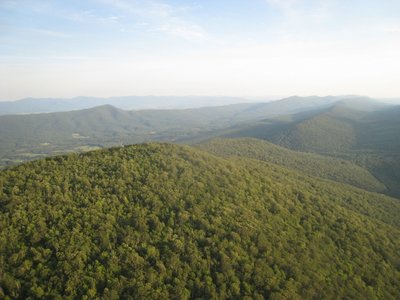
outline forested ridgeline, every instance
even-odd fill
[[[380,182],[369,172],[365,169],[349,161],[316,154],[312,153],[300,152],[287,149],[260,139],[250,138],[216,138],[196,145],[197,148],[204,150],[223,157],[237,156],[242,157],[252,158],[272,163],[302,172],[306,174],[336,181],[352,185],[369,191],[384,192],[387,188]]]
[[[293,120],[276,122],[265,120],[261,122],[255,122],[224,133],[219,136],[234,138],[243,137],[251,137],[265,140],[292,150],[315,153],[336,158],[344,159],[366,169],[386,187],[385,193],[400,199],[400,106],[380,107],[380,103],[361,101],[345,102],[337,103],[330,108],[309,116],[302,114],[293,116]],[[355,178],[367,178],[364,176]]]
[[[400,204],[395,199],[307,176],[270,163],[248,159],[220,158],[192,148],[165,144],[144,144],[38,160],[2,171],[0,177],[0,298],[21,299],[49,298],[56,299],[130,299],[223,299],[227,298],[270,299],[398,299],[400,295]]]

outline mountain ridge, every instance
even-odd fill
[[[42,113],[45,112],[49,113],[54,112],[69,111],[85,109],[108,104],[126,110],[161,109],[174,109],[193,108],[207,106],[211,106],[226,105],[232,103],[250,102],[247,99],[238,97],[214,96],[131,96],[109,97],[105,98],[97,97],[78,96],[73,98],[26,98],[13,101],[0,101],[0,115],[17,114]]]
[[[282,100],[285,105],[275,102],[260,104],[244,103],[218,107],[206,107],[194,109],[174,110],[153,110],[127,111],[109,106],[66,112],[45,113],[25,115],[8,115],[0,116],[0,157],[2,164],[13,163],[61,151],[76,151],[81,148],[106,147],[114,145],[129,144],[151,140],[172,141],[189,140],[195,137],[201,137],[206,134],[233,124],[243,123],[264,118],[270,116],[282,115],[292,111],[315,109],[326,104],[316,104],[310,103],[292,105],[295,100]],[[85,139],[76,139],[80,136],[88,137]],[[308,102],[305,97],[302,102]]]
[[[108,105],[90,109],[68,112],[41,114],[0,116],[0,165],[5,166],[44,156],[70,152],[77,152],[112,146],[154,141],[162,141],[180,143],[194,143],[214,137],[252,137],[267,140],[290,149],[316,153],[348,160],[366,169],[387,186],[389,194],[399,197],[400,193],[399,155],[400,151],[400,106],[391,105],[386,106],[378,104],[373,100],[357,97],[344,98],[326,97],[315,97],[305,98],[293,97],[269,103],[258,103],[234,104],[226,106],[178,110],[157,110],[125,111]]]
[[[367,190],[377,192],[384,192],[387,188],[365,169],[355,164],[345,160],[333,158],[316,154],[293,151],[262,140],[251,138],[220,139],[215,138],[193,145],[200,149],[222,157],[229,157],[234,156],[257,159],[258,160],[276,164],[302,173],[343,183],[358,187]]]
[[[239,298],[248,297],[258,299],[342,298],[387,299],[400,294],[400,279],[398,250],[400,246],[399,202],[394,199],[341,184],[333,184],[294,172],[276,165],[249,159],[225,159],[185,146],[151,143],[61,156],[34,161],[0,172],[0,225],[8,224],[0,233],[0,284],[3,295],[15,298],[73,298],[96,297],[111,299],[135,296],[139,298]]]

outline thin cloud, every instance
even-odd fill
[[[58,31],[46,29],[36,28],[23,28],[22,31],[44,36],[58,38],[73,38],[73,35]]]
[[[181,15],[191,10],[191,8],[187,6],[172,6],[172,5],[157,1],[136,1],[114,0],[99,0],[100,2],[109,6],[123,13],[127,14],[135,19],[139,18],[142,20],[135,24],[146,28],[150,31],[155,31],[162,32],[169,35],[174,36],[193,42],[197,42],[206,39],[207,35],[205,30],[199,25],[188,21]]]
[[[174,22],[171,22],[162,26],[157,28],[156,31],[158,31],[166,33],[170,35],[176,36],[187,40],[196,42],[204,40],[206,37],[206,35],[203,29],[199,26],[195,25],[183,24],[179,21],[177,23],[176,19]]]
[[[265,0],[271,5],[273,5],[283,9],[287,9],[292,7],[299,1],[297,0]]]
[[[117,28],[121,32],[126,32],[126,26],[122,23],[123,17],[120,15],[113,15],[103,16],[95,14],[93,11],[87,10],[76,12],[70,14],[64,14],[62,17],[74,22],[81,23],[91,24],[95,26],[99,25],[103,26],[107,26]]]
[[[290,19],[305,21],[311,21],[316,23],[320,23],[324,21],[330,17],[329,9],[330,1],[315,0],[310,3],[313,4],[305,9],[300,0],[266,0],[267,4],[276,8],[281,11],[283,15]]]
[[[90,20],[97,19],[97,18],[92,11],[86,10],[84,11],[79,11],[66,16],[66,17],[72,21],[79,22],[87,22]]]
[[[120,19],[121,21],[121,16],[109,15],[111,16],[100,16],[89,10],[85,10],[83,11],[75,12],[67,16],[69,20],[81,23],[92,23],[115,24],[119,24]]]

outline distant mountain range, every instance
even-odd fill
[[[251,137],[269,141],[273,143],[296,151],[311,152],[347,160],[367,169],[383,183],[387,192],[392,195],[400,195],[400,136],[400,106],[385,104],[366,97],[331,97],[292,97],[266,103],[243,103],[224,106],[167,110],[122,110],[110,105],[105,105],[87,109],[65,112],[0,116],[0,161],[3,166],[54,154],[90,150],[99,148],[151,141],[161,141],[193,144],[213,137]]]
[[[315,111],[329,107],[338,99],[334,97],[312,97],[308,98],[292,97],[286,99],[265,103],[245,103],[225,106],[178,110],[154,110],[126,111],[107,105],[81,110],[65,112],[0,116],[0,156],[3,164],[49,154],[75,150],[81,147],[88,148],[135,143],[150,140],[156,140],[171,141],[200,139],[207,135],[216,133],[216,130],[231,126],[278,116],[308,111]]]
[[[293,150],[323,154],[352,161],[361,166],[365,167],[384,183],[392,195],[400,195],[400,106],[383,104],[370,99],[359,99],[340,100],[329,108],[309,113],[300,113],[288,116],[251,122],[220,131],[217,135],[231,138],[250,137],[266,140],[276,144]]]
[[[252,103],[259,103],[261,111],[263,111],[265,102],[272,100],[267,98],[261,101],[238,97],[212,96],[126,96],[124,97],[115,97],[103,98],[93,97],[57,98],[27,98],[15,101],[6,101],[0,102],[0,115],[19,114],[45,113],[69,111],[86,109],[104,105],[111,105],[117,108],[125,110],[169,109],[187,109],[194,108],[224,106],[233,104]],[[290,110],[303,109],[306,107],[317,106],[323,103],[327,104],[335,102],[339,99],[353,97],[355,96],[346,96],[336,97],[332,96],[326,97],[296,97],[283,98],[279,103],[279,111],[286,109]],[[256,112],[258,107],[252,107]]]
[[[368,98],[352,98],[338,101],[326,109],[303,112],[291,115],[266,119],[234,128],[226,136],[233,137],[249,136],[268,140],[283,146],[298,150],[317,152],[326,152],[330,153],[353,149],[372,149],[390,147],[395,143],[400,150],[400,140],[391,139],[396,136],[400,121],[398,117],[400,112],[400,106],[384,104]]]
[[[103,105],[111,105],[117,108],[127,110],[160,109],[178,109],[195,108],[209,106],[219,106],[239,103],[250,102],[250,100],[244,98],[234,97],[183,96],[126,96],[124,97],[111,97],[107,98],[91,97],[77,97],[68,99],[56,98],[27,98],[15,101],[10,101],[0,102],[0,115],[15,114],[45,113],[78,110],[91,108]]]

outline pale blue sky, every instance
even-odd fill
[[[347,94],[360,94],[383,97],[400,97],[400,0],[351,1],[331,0],[226,0],[219,1],[199,0],[179,1],[79,0],[57,1],[30,0],[0,0],[0,100],[9,100],[32,96],[37,97],[108,96],[127,95],[206,95],[269,96]]]

